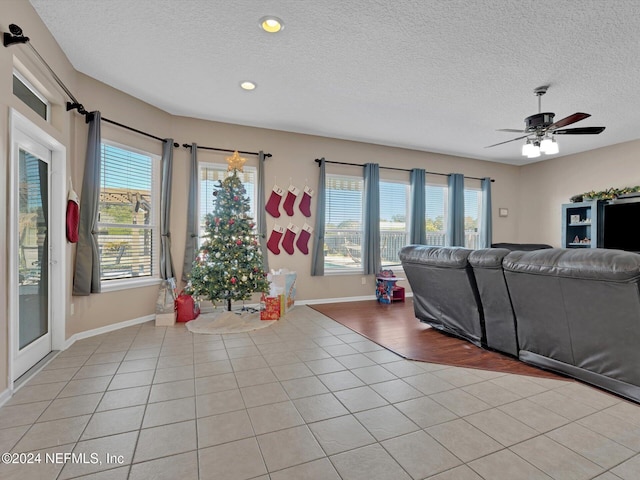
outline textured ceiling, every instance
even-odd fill
[[[495,131],[499,128],[523,128],[523,118],[538,112],[534,87],[550,84],[549,92],[543,97],[542,110],[556,112],[556,120],[578,111],[593,114],[575,126],[607,126],[601,135],[558,137],[561,156],[640,138],[640,0],[565,0],[561,1],[483,0],[279,0],[29,0],[77,70],[176,115],[402,147],[515,164],[529,163],[520,155],[521,141],[488,149],[484,147],[519,135]],[[281,17],[286,25],[282,32],[273,36],[258,29],[258,19],[269,14]],[[253,93],[241,90],[238,83],[248,78],[259,85]]]

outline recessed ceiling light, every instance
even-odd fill
[[[260,27],[265,31],[269,33],[276,33],[282,30],[284,27],[283,21],[277,17],[273,16],[265,16],[260,19]]]
[[[257,85],[253,82],[249,81],[244,81],[240,83],[240,87],[245,90],[250,91],[255,89]]]

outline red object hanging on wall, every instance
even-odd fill
[[[79,203],[77,194],[71,186],[68,195],[68,200],[66,214],[66,238],[71,243],[78,243],[79,214]]]

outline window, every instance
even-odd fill
[[[333,273],[346,272],[355,273],[363,271],[361,259],[362,241],[362,231],[363,179],[359,177],[327,174],[326,179],[325,230],[324,261],[325,273]]]
[[[101,281],[108,282],[116,280],[158,277],[159,221],[159,187],[160,161],[159,157],[110,143],[102,143],[101,150],[100,193],[98,226],[99,230],[98,241],[100,251]]]
[[[41,94],[37,90],[26,78],[16,71],[13,72],[13,94],[19,98],[35,112],[45,120],[49,121],[50,102]]]
[[[465,247],[471,249],[478,249],[479,233],[482,199],[482,191],[479,189],[465,188],[464,193],[464,216],[465,238]]]
[[[445,246],[445,241],[447,225],[448,201],[448,187],[443,185],[437,185],[427,184],[425,188],[426,244],[433,246]]]
[[[227,164],[201,163],[199,167],[199,243],[202,244],[205,239],[206,230],[205,225],[205,217],[208,213],[212,213],[214,209],[214,199],[213,194],[220,181],[224,180],[229,174]],[[246,194],[249,198],[250,209],[249,214],[255,221],[257,190],[257,168],[244,165],[243,172],[238,172],[238,175],[242,182],[246,190]]]
[[[397,182],[380,180],[380,234],[381,262],[382,266],[399,265],[400,261],[398,255],[401,248],[408,244],[408,228],[407,211],[408,213],[409,184],[406,182]]]

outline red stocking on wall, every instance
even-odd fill
[[[282,245],[285,251],[291,256],[294,252],[294,240],[296,236],[300,230],[295,224],[289,223],[283,239]]]
[[[280,253],[279,244],[281,240],[283,235],[284,229],[283,227],[276,224],[275,223],[268,241],[267,244],[268,249],[275,255],[279,255]]]
[[[303,214],[307,218],[311,216],[310,203],[311,205],[311,199],[314,193],[314,192],[309,186],[305,186],[303,195],[299,207],[300,210]]]
[[[268,201],[265,207],[265,209],[269,214],[275,218],[280,218],[279,206],[284,191],[280,186],[274,185]]]
[[[308,247],[308,243],[312,233],[313,233],[313,228],[309,225],[306,222],[303,226],[297,241],[296,245],[301,252],[306,255],[309,253]]]
[[[294,212],[294,204],[300,191],[298,188],[291,184],[288,189],[286,197],[284,202],[283,207],[288,216],[293,216]]]

